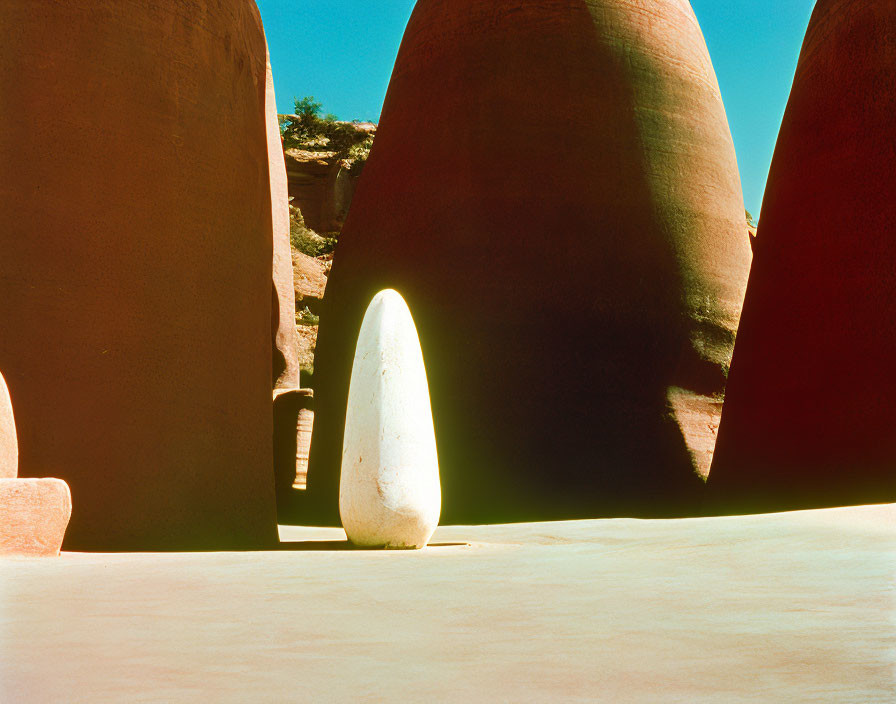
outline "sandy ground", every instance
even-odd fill
[[[60,559],[0,559],[0,702],[300,702],[311,701],[466,702],[592,701],[623,702],[896,702],[896,509],[895,505],[748,517],[661,521],[605,520],[499,526],[439,528],[433,546],[419,552],[346,550],[341,530],[283,527],[280,535],[296,549],[261,553],[152,554],[64,554]]]

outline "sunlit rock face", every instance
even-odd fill
[[[1,373],[0,375],[0,478],[16,478],[18,471],[18,448],[15,421],[8,388]]]
[[[44,3],[10,0],[0,3],[0,26],[10,28],[0,46],[0,93],[5,107],[0,118],[0,363],[16,404],[21,476],[53,475],[68,481],[76,506],[65,545],[72,549],[170,549],[257,546],[276,539],[271,453],[272,319],[272,206],[265,126],[265,42],[257,7],[248,0],[98,3],[92,0]]]
[[[273,474],[278,500],[292,493],[292,484],[300,471],[307,470],[307,462],[300,463],[298,457],[298,426],[300,414],[306,410],[307,395],[300,391],[300,360],[295,308],[296,300],[292,249],[290,244],[289,197],[287,179],[276,105],[272,69],[268,55],[266,71],[265,112],[267,144],[268,150],[272,216],[273,254],[272,270],[273,288],[271,300],[273,401]]]
[[[896,4],[863,0],[819,0],[810,23],[773,160],[761,216],[755,254],[709,488],[720,510],[760,510],[896,501],[896,412],[893,358],[896,341],[896,99]]]
[[[68,486],[63,480],[52,478],[0,478],[0,556],[54,557],[58,556],[72,511],[71,493]]]
[[[378,289],[400,289],[414,313],[427,365],[442,476],[443,522],[630,514],[672,515],[691,511],[705,474],[751,256],[733,147],[718,87],[697,21],[687,1],[561,0],[521,3],[474,0],[463,4],[420,0],[401,45],[375,141],[350,210],[325,298],[315,365],[316,415],[308,482],[320,519],[335,520],[339,459],[355,336],[366,304]]]
[[[265,115],[270,181],[272,216],[273,254],[272,275],[273,279],[272,312],[273,353],[272,368],[274,389],[294,389],[299,387],[299,359],[295,315],[295,296],[292,254],[290,243],[289,200],[288,185],[277,112],[272,69],[268,55],[266,66]]]
[[[56,478],[32,479],[18,478],[18,452],[15,419],[8,388],[0,373],[0,556],[22,556],[41,557],[58,555],[71,513],[71,498],[69,488],[65,482]]]

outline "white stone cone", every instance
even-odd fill
[[[360,546],[396,548],[423,548],[438,525],[441,507],[441,495],[436,444],[425,369],[415,325],[404,299],[395,290],[383,290],[374,297],[364,316],[355,353],[347,406],[339,495],[340,516],[349,541]]]

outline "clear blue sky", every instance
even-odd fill
[[[292,112],[292,98],[313,95],[323,104],[324,110],[344,119],[378,119],[398,47],[415,0],[257,0],[263,17],[271,53],[279,112]],[[738,156],[747,210],[758,216],[768,170],[801,44],[815,0],[691,0],[707,41],[721,88]]]

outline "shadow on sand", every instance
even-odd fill
[[[359,547],[346,540],[312,540],[308,541],[281,542],[276,549],[282,551],[387,551],[382,548]],[[471,544],[464,542],[442,542],[438,543],[430,543],[425,547],[429,548],[452,547],[467,547]],[[393,548],[388,551],[397,551],[403,549],[395,549]]]

